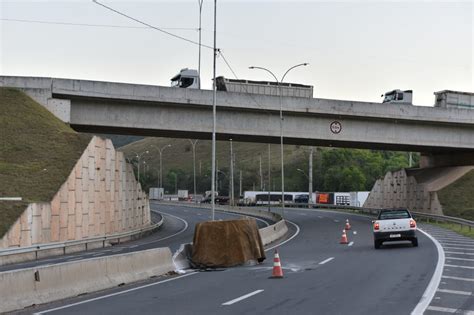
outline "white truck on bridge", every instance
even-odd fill
[[[412,105],[412,98],[413,94],[412,90],[404,90],[396,89],[385,93],[380,96],[384,98],[382,103],[399,104],[407,104]]]

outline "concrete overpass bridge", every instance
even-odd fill
[[[466,109],[440,108],[406,105],[398,105],[313,98],[282,97],[285,144],[344,147],[422,152],[424,156],[423,166],[460,165],[474,165],[474,111]],[[212,90],[197,90],[135,84],[51,78],[0,76],[0,86],[20,88],[78,131],[85,132],[127,134],[132,135],[210,139],[212,128]],[[222,92],[217,92],[217,139],[269,143],[279,143],[280,128],[279,119],[280,99],[276,96]]]

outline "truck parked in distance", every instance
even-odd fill
[[[407,104],[412,105],[412,98],[413,94],[412,90],[401,90],[397,89],[385,93],[380,96],[384,98],[382,103],[397,104]]]
[[[455,108],[474,109],[474,93],[464,92],[449,90],[442,90],[444,91],[434,92],[435,96],[435,107],[446,108]]]

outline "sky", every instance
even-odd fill
[[[271,70],[279,79],[290,66],[308,61],[309,66],[296,68],[287,75],[285,82],[314,85],[314,97],[346,100],[382,102],[381,94],[392,89],[413,89],[413,104],[429,106],[434,104],[433,92],[446,89],[474,92],[474,2],[404,1],[269,1],[237,1],[217,0],[217,45],[224,55],[217,58],[217,75],[234,78],[256,80],[274,80],[269,74],[259,70],[249,70],[248,66],[260,66]],[[184,67],[198,69],[198,45],[165,34],[137,23],[102,7],[89,0],[36,1],[30,0],[0,0],[0,75],[55,77],[169,86],[171,77]],[[193,41],[198,41],[199,1],[130,1],[98,0],[102,3],[137,19]],[[202,44],[213,46],[213,1],[204,0],[202,14]],[[202,89],[212,89],[212,49],[203,47],[201,69]]]

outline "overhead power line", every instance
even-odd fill
[[[65,22],[50,21],[34,20],[14,19],[0,18],[1,21],[15,22],[30,23],[45,24],[58,25],[77,26],[94,27],[117,28],[141,29],[149,29],[149,27],[130,26],[99,24],[75,23]],[[187,30],[198,31],[198,29],[196,28],[163,28],[163,27],[160,29],[175,30]]]
[[[96,0],[91,0],[95,3],[109,10],[125,17],[143,25],[161,32],[168,35],[188,42],[199,46],[199,43],[195,41],[189,39],[172,33],[167,31],[162,28],[157,27],[150,24],[137,19],[133,17],[119,11],[103,4],[99,2]],[[210,46],[201,44],[201,46],[213,50],[214,48]]]

